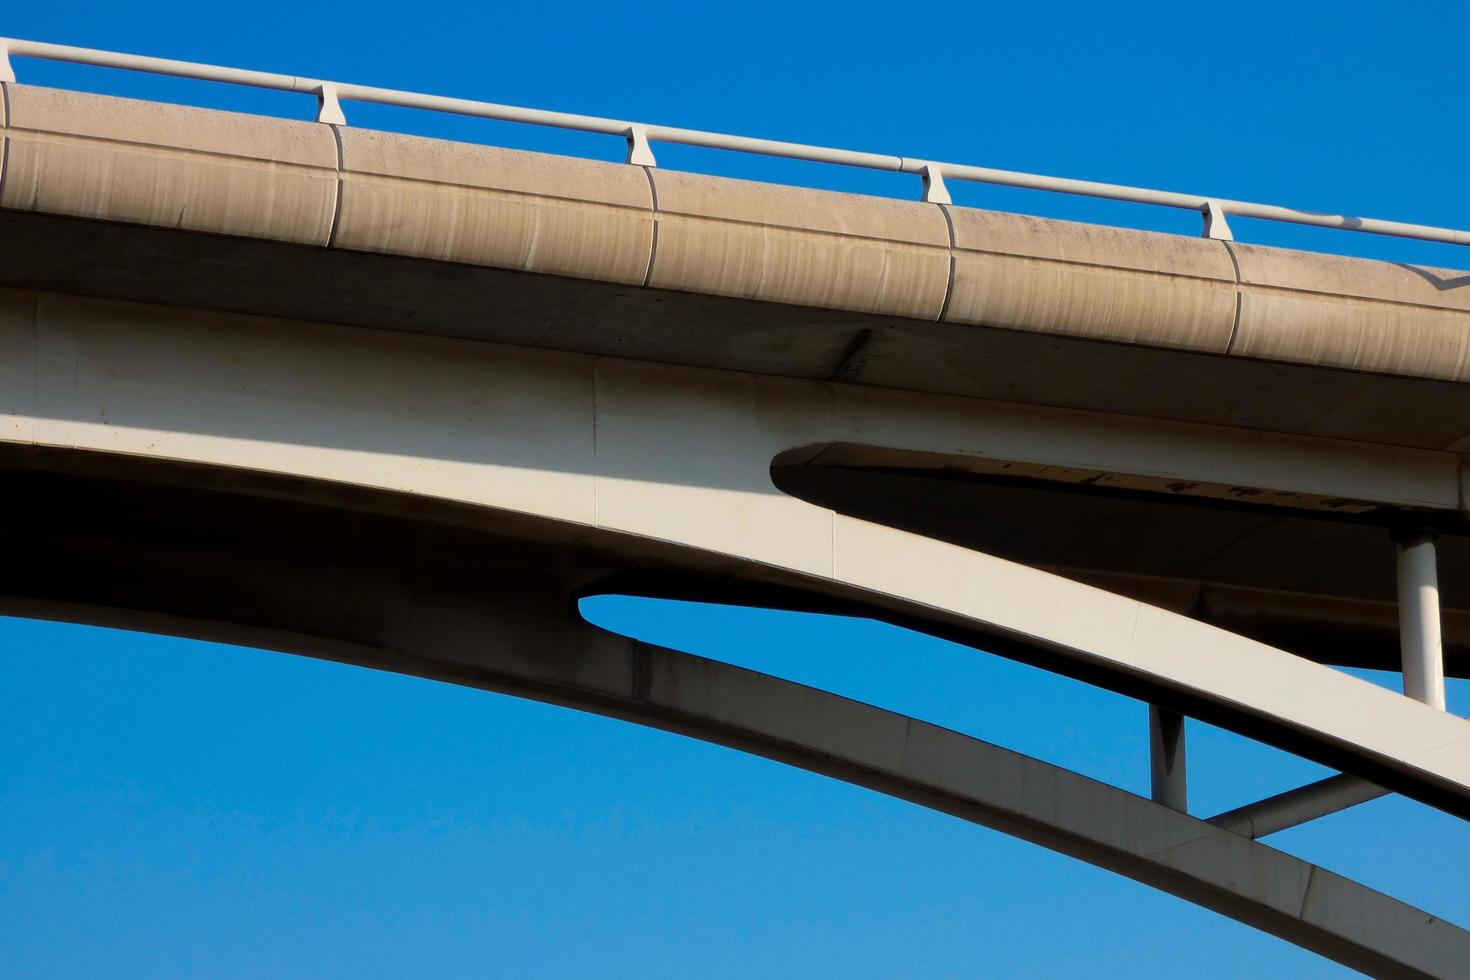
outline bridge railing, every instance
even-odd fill
[[[418,109],[617,136],[627,141],[627,163],[649,167],[657,166],[651,143],[663,142],[910,174],[922,177],[922,201],[944,204],[952,203],[945,181],[951,179],[1196,211],[1204,218],[1203,236],[1214,239],[1233,240],[1227,217],[1235,216],[1463,245],[1470,244],[1470,231],[1268,205],[1222,198],[849,150],[529,108],[323,80],[0,37],[0,81],[16,81],[9,56],[67,62],[315,95],[318,103],[317,121],[328,124],[347,125],[340,103],[350,101]]]

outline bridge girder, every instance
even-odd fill
[[[1470,725],[1325,667],[1169,611],[1016,563],[844,515],[781,492],[771,465],[831,444],[962,455],[995,438],[1126,456],[1130,424],[992,406],[811,383],[286,321],[16,292],[0,301],[0,438],[13,471],[71,488],[25,494],[22,475],[9,480],[8,546],[31,551],[1,590],[13,611],[186,633],[415,672],[432,659],[431,676],[490,685],[675,728],[662,707],[629,707],[626,679],[656,661],[669,680],[728,672],[630,648],[595,666],[607,643],[567,624],[570,599],[615,575],[795,596],[812,606],[853,610],[1014,656],[1240,730],[1463,816],[1470,814]],[[1052,826],[1014,817],[999,785],[972,788],[964,806],[934,802],[955,789],[919,789],[900,766],[875,787],[1054,845],[1348,961],[1367,962],[1400,939],[1367,940],[1355,909],[1373,907],[1400,937],[1420,935],[1427,949],[1460,948],[1461,932],[1354,886],[1229,833],[1062,772],[1042,768]],[[362,562],[305,561],[298,549],[265,570],[247,560],[306,532],[302,523],[238,522],[242,499],[309,499],[321,513],[432,515],[436,535],[364,527]],[[826,755],[803,711],[794,720],[722,716],[691,733],[740,747],[735,729],[777,741],[772,757]],[[1323,462],[1367,450],[1293,440],[1277,453],[1264,441],[1250,465],[1305,491]],[[548,653],[545,637],[494,643],[507,595],[576,636]],[[1073,791],[1137,813],[1119,825],[1163,828],[1131,850],[1106,842]],[[224,489],[233,503],[193,529],[236,550],[218,562],[179,536],[186,504]],[[412,560],[406,582],[372,572],[401,564],[405,533],[411,557],[454,547],[456,534],[495,533],[493,554],[460,556],[460,565]],[[106,506],[128,486],[174,487],[176,506],[153,511]],[[1154,439],[1136,444],[1160,466],[1205,465],[1200,446]],[[1001,771],[1013,763],[1000,750],[955,742],[946,749]],[[1356,470],[1371,493],[1407,492],[1372,476],[1381,460],[1367,453]],[[733,673],[698,695],[708,710],[746,682]],[[1238,859],[1275,883],[1243,886],[1220,871]],[[774,704],[787,697],[829,711],[828,696],[769,688]],[[347,584],[328,602],[320,583],[337,574]],[[1306,906],[1322,901],[1326,919],[1303,926]],[[869,739],[896,723],[878,711]],[[1425,457],[1425,487],[1434,487],[1435,459]],[[1393,970],[1416,962],[1394,952]]]

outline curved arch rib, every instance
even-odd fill
[[[567,599],[580,581],[599,580],[608,554],[597,547],[534,543],[437,522],[364,512],[337,495],[325,506],[250,494],[93,477],[3,470],[9,510],[22,519],[0,523],[0,539],[10,560],[0,571],[0,609],[12,613],[194,636],[326,658],[473,686],[626,719],[786,762],[998,829],[1126,875],[1270,932],[1342,962],[1383,975],[1446,976],[1470,957],[1470,936],[1452,925],[1241,836],[1073,773],[929,724],[798,685],[606,634],[575,618]],[[256,489],[288,493],[280,482]]]
[[[567,623],[535,620],[519,613],[500,617],[496,642],[471,639],[466,621],[450,642],[455,666],[446,669],[431,635],[404,638],[402,651],[387,667],[609,716],[744,751],[864,787],[1000,831],[1132,878],[1257,928],[1361,971],[1384,977],[1454,977],[1470,962],[1470,932],[1315,865],[1085,776],[931,724],[788,681]]]

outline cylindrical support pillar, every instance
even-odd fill
[[[1435,535],[1431,531],[1415,529],[1397,535],[1397,570],[1401,655],[1404,694],[1441,710],[1445,708],[1444,679],[1439,594],[1437,579]]]
[[[1151,769],[1151,796],[1154,801],[1181,812],[1187,812],[1187,786],[1185,756],[1185,727],[1183,714],[1150,704],[1149,718]]]

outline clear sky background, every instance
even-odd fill
[[[0,974],[6,977],[803,976],[1340,976],[1347,971],[1255,931],[1113,875],[945,816],[738,753],[578,713],[423,681],[270,653],[66,625],[0,619]],[[0,9],[0,34],[548,108],[1468,228],[1470,6],[1463,3],[1001,4],[383,4],[71,3],[65,0],[13,0]],[[1148,784],[1145,706],[971,650],[864,621],[604,598],[583,607],[595,622],[663,644],[769,672],[923,717],[1140,792]],[[1470,923],[1470,831],[1464,823],[1394,797],[1271,838],[1271,843],[1463,924]],[[1191,722],[1191,805],[1206,815],[1321,775],[1321,768]],[[21,81],[308,118],[312,99],[17,60]],[[351,124],[621,160],[620,141],[348,104]],[[893,196],[916,196],[917,179],[661,146],[660,165]],[[954,184],[957,203],[1197,234],[1191,214]],[[1464,249],[1232,220],[1239,239],[1451,267],[1470,268]],[[1455,682],[1450,708],[1470,714],[1470,686]]]

